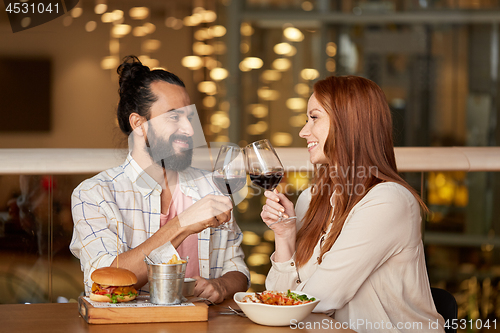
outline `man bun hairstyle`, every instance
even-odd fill
[[[117,70],[119,77],[119,94],[120,98],[117,110],[117,118],[121,131],[128,136],[132,131],[129,121],[130,114],[135,112],[149,120],[150,113],[149,113],[151,105],[158,99],[151,90],[151,83],[158,81],[164,81],[168,83],[183,87],[185,86],[182,80],[174,74],[162,69],[156,69],[150,70],[150,68],[143,65],[136,56],[130,55],[124,58]]]

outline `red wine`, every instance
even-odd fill
[[[214,175],[213,180],[215,184],[221,192],[225,193],[230,195],[237,192],[243,188],[245,186],[246,182],[246,176],[237,176],[226,178],[222,176],[215,176]]]
[[[281,171],[277,171],[279,172],[271,172],[260,174],[254,174],[250,173],[250,178],[253,183],[267,190],[274,190],[277,186],[281,180],[283,176],[283,172]]]

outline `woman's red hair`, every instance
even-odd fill
[[[365,78],[353,76],[338,77],[332,76],[317,82],[314,86],[314,96],[330,117],[330,128],[323,150],[329,164],[316,166],[314,184],[311,190],[312,198],[308,209],[303,220],[303,224],[297,235],[296,262],[298,266],[303,266],[311,257],[315,246],[331,221],[332,226],[321,246],[320,264],[325,253],[330,250],[338,237],[349,213],[371,188],[382,182],[395,182],[407,188],[415,197],[423,209],[427,211],[425,204],[415,190],[398,175],[392,137],[392,117],[384,93],[377,84]]]

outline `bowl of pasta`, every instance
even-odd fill
[[[249,319],[258,324],[269,326],[287,326],[301,321],[307,317],[314,309],[320,300],[311,295],[298,291],[288,291],[284,292],[272,291],[267,291],[255,293],[251,292],[239,292],[234,295],[233,299]]]

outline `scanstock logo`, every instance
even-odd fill
[[[29,29],[42,24],[46,23],[66,14],[78,4],[79,0],[12,0],[4,0],[5,10],[8,16],[13,33]]]

